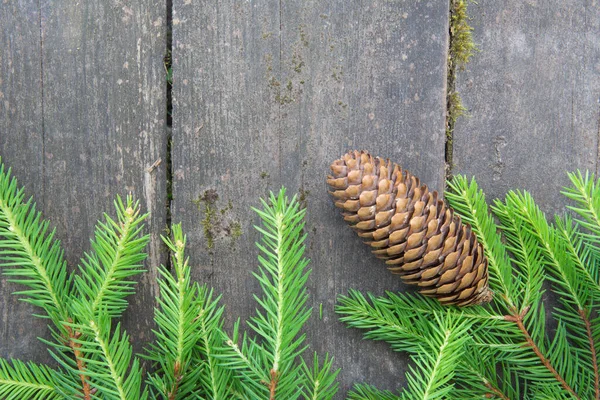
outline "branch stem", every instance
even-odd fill
[[[271,379],[269,385],[269,389],[270,395],[269,400],[275,400],[275,394],[278,381],[277,371],[276,371],[272,369],[270,372]]]
[[[595,380],[594,379],[595,395],[595,399],[598,400],[600,399],[600,383],[598,365],[597,360],[597,356],[594,342],[591,330],[591,324],[589,319],[586,314],[586,310],[581,309],[577,311],[584,322],[586,327],[586,332],[588,337],[590,349],[592,356],[592,362],[594,370],[594,374]]]
[[[487,382],[485,382],[485,386],[492,392],[489,394],[492,394],[497,397],[503,400],[510,400],[510,398],[497,388],[492,385],[491,383]]]
[[[515,309],[513,309],[513,314],[505,317],[506,320],[515,322],[521,332],[524,336],[528,346],[529,346],[540,360],[543,366],[547,368],[566,391],[568,391],[572,396],[578,400],[581,398],[577,394],[568,384],[565,380],[556,370],[552,365],[549,359],[545,357],[537,345],[524,325],[523,322],[524,317],[530,308],[526,306],[520,313]]]
[[[174,367],[174,383],[169,395],[168,399],[171,400],[175,400],[177,394],[178,388],[179,383],[182,377],[180,369],[181,370],[179,361],[176,361]]]
[[[82,353],[79,349],[81,344],[74,342],[74,339],[76,339],[81,335],[77,332],[74,332],[70,326],[66,327],[69,336],[68,341],[69,346],[72,350],[75,357],[78,369],[81,373],[79,375],[81,380],[82,386],[83,395],[84,400],[91,400],[91,389],[89,384],[84,373],[86,369],[85,363],[82,359]]]

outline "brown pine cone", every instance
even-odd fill
[[[493,295],[488,286],[488,276],[487,259],[482,248],[470,226],[462,221],[438,196],[437,191],[430,192],[426,185],[421,185],[419,179],[389,160],[375,158],[365,151],[351,151],[331,164],[332,175],[327,178],[336,206],[344,210],[344,218],[365,242],[375,249],[373,253],[386,262],[393,273],[399,274],[405,283],[419,286],[421,294],[439,299],[442,304],[464,306],[489,302]]]

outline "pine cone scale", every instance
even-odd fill
[[[443,304],[455,304],[461,306],[483,303],[491,300],[492,294],[488,287],[488,276],[487,261],[482,248],[468,224],[463,223],[458,216],[439,199],[436,191],[430,192],[427,186],[421,184],[418,178],[388,160],[373,157],[366,152],[352,151],[332,163],[331,174],[327,179],[336,207],[341,209],[344,218],[364,241],[371,246],[375,255],[384,260],[392,272],[399,275],[405,283],[418,286],[422,294],[436,298]]]

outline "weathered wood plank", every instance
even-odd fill
[[[313,307],[318,310],[321,302],[325,308],[323,321],[315,312],[310,327],[310,340],[316,350],[332,352],[341,368],[342,394],[355,382],[367,382],[386,389],[403,387],[407,361],[405,357],[392,353],[387,345],[361,340],[362,332],[346,329],[333,312],[336,297],[351,288],[383,294],[385,290],[405,290],[399,279],[391,275],[345,224],[327,194],[323,178],[331,161],[351,148],[367,149],[374,154],[389,157],[413,172],[433,188],[442,188],[444,169],[444,96],[448,9],[445,3],[432,4],[409,2],[322,2],[283,2],[282,63],[281,80],[300,88],[292,103],[282,106],[282,142],[285,149],[282,182],[304,194],[308,209],[309,250],[313,271],[310,289]]]
[[[469,6],[474,32],[474,38],[480,49],[464,72],[459,73],[458,88],[471,117],[458,119],[454,135],[454,172],[475,176],[490,199],[503,197],[508,189],[518,188],[530,191],[545,211],[554,213],[562,210],[566,200],[558,191],[569,182],[565,172],[578,169],[598,171],[598,156],[600,73],[600,5],[593,1],[516,1],[501,2],[485,0]]]
[[[0,6],[0,154],[3,162],[12,167],[14,175],[18,178],[20,183],[26,185],[28,194],[37,193],[36,199],[39,207],[43,209],[43,148],[40,28],[40,16],[37,2],[8,2]],[[35,338],[46,331],[47,322],[31,317],[34,307],[19,301],[9,294],[17,289],[17,285],[6,283],[6,278],[0,277],[0,357],[21,357],[27,360],[40,360],[48,358],[43,344]]]
[[[7,154],[6,160],[9,164],[16,160],[32,160],[33,165],[41,164],[34,176],[22,162],[15,164],[21,183],[28,186],[40,205],[45,217],[51,220],[64,247],[71,267],[76,266],[82,253],[89,250],[89,240],[95,224],[105,210],[113,214],[113,200],[117,194],[123,196],[131,193],[142,202],[142,208],[152,213],[147,225],[147,231],[152,232],[152,242],[148,249],[150,256],[146,264],[150,271],[141,278],[131,305],[124,318],[124,326],[131,334],[137,351],[148,340],[155,294],[156,267],[163,258],[159,235],[165,225],[166,203],[165,157],[166,153],[164,53],[166,48],[165,35],[165,2],[149,0],[131,3],[115,2],[74,2],[66,1],[43,2],[40,10],[35,6],[21,6],[38,13],[36,71],[32,76],[21,75],[14,78],[3,73],[2,78],[37,83],[28,95],[43,105],[43,111],[32,115],[14,115],[12,123],[17,129],[3,132],[3,147],[0,151]],[[36,343],[35,336],[47,336],[47,331],[32,323],[22,310],[18,329],[29,333],[15,343],[7,341],[10,335],[3,335],[1,355],[42,360],[48,359],[46,351],[33,355],[19,349]],[[15,148],[13,144],[22,141],[24,128],[35,122],[36,146]],[[22,24],[18,14],[3,15],[6,29]],[[19,51],[30,52],[29,43],[15,43]],[[15,97],[15,107],[29,107],[23,98]],[[151,171],[147,170],[158,158],[164,161]],[[2,303],[12,304],[14,297],[2,297]]]
[[[207,282],[223,293],[229,318],[247,317],[256,307],[250,295],[258,289],[249,272],[256,267],[255,234],[251,227],[257,220],[248,207],[258,203],[257,198],[286,184],[291,193],[299,192],[308,209],[308,256],[313,270],[309,288],[314,313],[309,326],[309,343],[320,352],[328,351],[336,357],[336,366],[342,367],[340,399],[354,382],[366,381],[391,390],[402,385],[407,359],[392,353],[387,345],[361,340],[361,332],[346,329],[333,312],[336,296],[352,288],[377,292],[405,289],[347,228],[328,197],[324,180],[330,162],[351,148],[365,148],[379,155],[395,158],[436,189],[443,186],[446,35],[448,11],[446,3],[314,1],[292,2],[194,2],[179,0],[174,1],[174,192],[173,221],[184,221],[184,229],[189,233],[190,253],[196,279]],[[232,227],[240,223],[242,236],[236,239]],[[324,310],[323,321],[317,315],[321,302]],[[207,218],[206,207],[215,211],[214,217]]]
[[[278,83],[271,79],[273,72],[279,70],[279,12],[276,2],[241,2],[232,0],[215,2],[195,2],[176,0],[173,4],[173,66],[174,76],[173,99],[173,223],[182,221],[188,237],[193,275],[199,282],[207,281],[225,295],[228,308],[227,315],[230,321],[239,315],[248,316],[255,307],[251,295],[259,287],[250,274],[256,263],[254,243],[258,238],[251,226],[257,221],[249,207],[258,205],[258,196],[264,196],[280,182],[279,105],[270,98]]]

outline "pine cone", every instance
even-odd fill
[[[438,196],[437,191],[430,192],[426,185],[421,185],[419,179],[389,160],[375,158],[365,151],[351,151],[331,164],[332,175],[327,180],[336,206],[344,210],[344,218],[365,242],[375,249],[373,253],[386,262],[393,273],[399,274],[405,283],[419,286],[421,294],[439,299],[442,304],[464,306],[489,302],[493,295],[488,286],[488,276],[487,259],[470,226],[462,221]]]

